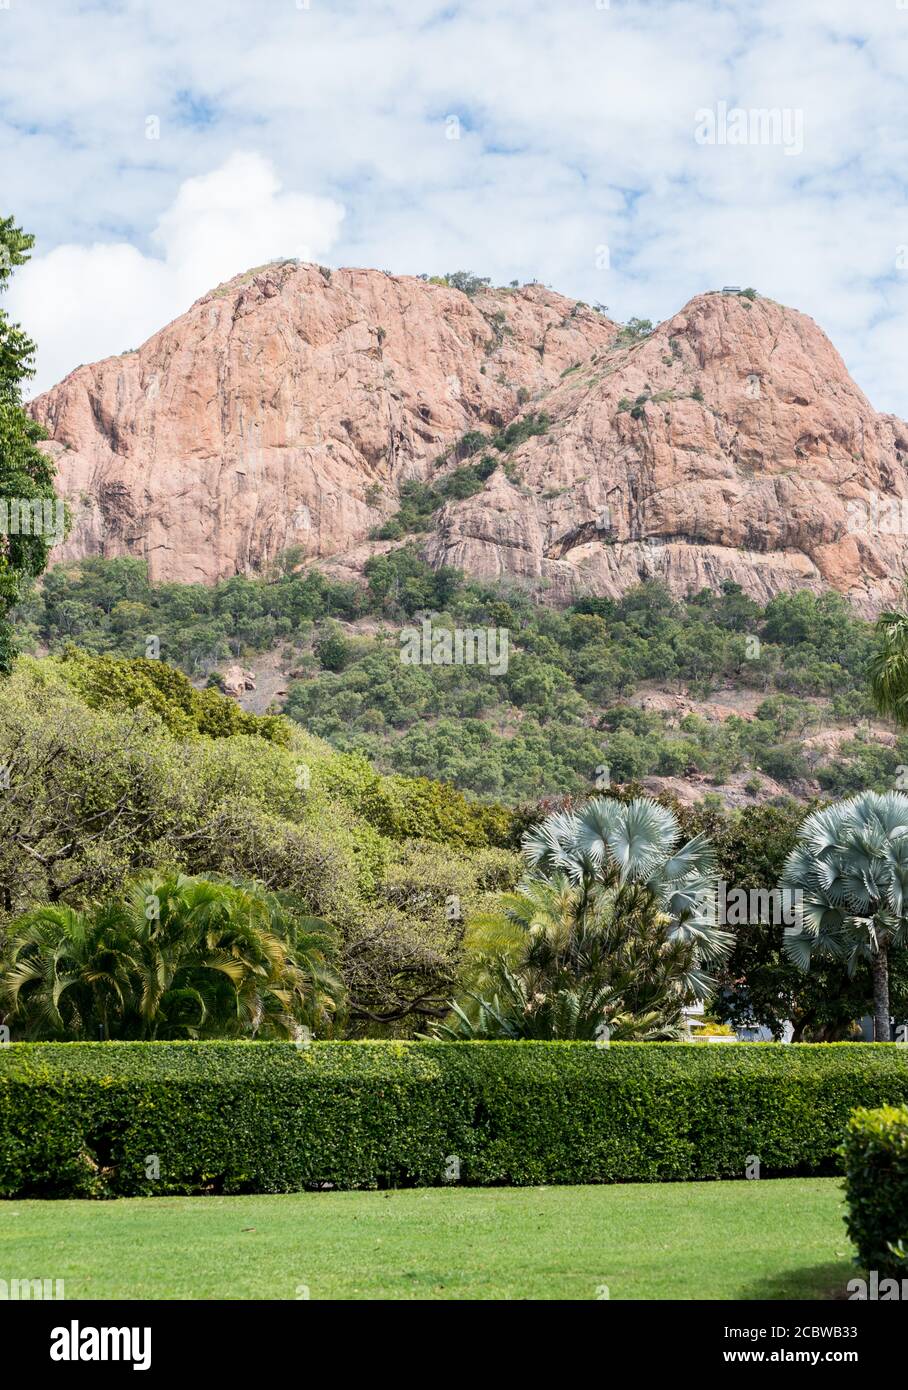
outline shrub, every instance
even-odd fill
[[[651,335],[653,331],[653,325],[651,320],[633,317],[620,327],[615,339],[614,345],[622,347],[642,341]]]
[[[144,658],[124,659],[106,655],[94,656],[70,647],[59,665],[59,670],[65,679],[79,694],[89,708],[113,711],[147,709],[157,715],[172,734],[182,738],[198,733],[210,738],[225,738],[240,734],[258,736],[285,747],[290,741],[290,731],[284,720],[274,716],[259,716],[247,713],[213,686],[198,692],[182,672],[162,660]]]
[[[500,452],[509,452],[530,438],[547,432],[551,422],[547,412],[532,412],[512,422],[491,440],[493,447]]]
[[[490,278],[478,276],[469,271],[459,270],[461,271],[449,272],[441,278],[441,283],[460,291],[469,297],[472,297],[486,289],[490,284]]]
[[[336,673],[342,672],[349,663],[352,652],[351,645],[337,624],[328,624],[313,647],[322,669]]]
[[[857,1109],[850,1118],[842,1151],[846,1177],[847,1229],[858,1251],[859,1260],[864,1267],[892,1277],[908,1276],[908,1108],[889,1105],[878,1109]]]
[[[459,1159],[461,1181],[469,1185],[688,1180],[742,1177],[753,1154],[759,1156],[764,1174],[831,1172],[849,1112],[856,1106],[908,1100],[908,1064],[899,1045],[787,1046],[751,1044],[712,1048],[673,1044],[493,1043],[180,1043],[14,1044],[0,1048],[0,1195],[21,1197],[290,1191],[330,1183],[342,1188],[440,1184],[450,1155]],[[160,1178],[146,1177],[149,1154],[159,1159]]]

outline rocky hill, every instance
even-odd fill
[[[464,435],[493,438],[481,493],[446,501],[418,540],[430,562],[534,585],[556,603],[584,594],[614,596],[653,576],[679,595],[732,578],[760,603],[788,589],[835,587],[868,615],[896,597],[908,550],[908,425],[873,410],[825,334],[806,316],[757,296],[704,293],[646,337],[539,285],[465,293],[444,284],[368,270],[329,270],[287,261],[249,272],[208,294],[137,350],[78,369],[29,407],[46,428],[75,524],[60,559],[129,553],[147,558],[152,579],[213,582],[233,574],[261,572],[288,548],[336,573],[356,573],[370,554],[395,542],[369,539],[396,512],[402,483],[443,477],[457,464]],[[530,417],[542,423],[532,437],[501,443],[504,427]]]

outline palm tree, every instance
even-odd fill
[[[679,1036],[683,1005],[708,994],[714,984],[705,969],[725,955],[732,939],[715,923],[715,888],[712,853],[704,836],[679,847],[680,831],[673,813],[642,797],[628,804],[604,799],[591,801],[578,813],[555,813],[523,839],[529,873],[516,893],[504,897],[499,911],[472,923],[465,941],[468,958],[464,999],[453,1006],[454,1019],[436,1032],[451,1038],[486,1036],[636,1039]]]
[[[239,1035],[291,1037],[329,1025],[341,1002],[342,985],[330,962],[334,938],[326,924],[296,915],[288,904],[254,886],[175,875],[132,881],[117,900],[83,911],[49,906],[37,909],[13,924],[10,949],[0,977],[0,999],[9,1006],[9,1017],[31,1035],[104,1036],[160,1038]]]
[[[498,913],[476,919],[467,933],[468,968],[463,1001],[453,1005],[454,1019],[436,1030],[436,1035],[449,1038],[483,1037],[636,1040],[664,1040],[681,1037],[682,1007],[694,997],[686,982],[693,948],[679,938],[669,939],[670,920],[646,891],[632,885],[620,891],[597,886],[584,898],[581,888],[559,874],[550,881],[526,880],[519,891],[505,897]]]
[[[108,1037],[121,1023],[129,1009],[135,965],[131,944],[116,903],[85,913],[63,906],[45,905],[20,916],[12,926],[9,945],[0,976],[0,1002],[7,1018],[16,1020],[18,1031],[28,1038]]]
[[[252,887],[178,875],[168,878],[133,882],[124,895],[123,906],[136,948],[140,981],[138,1005],[150,1036],[221,1036],[248,1033],[258,1036],[291,1036],[301,1027],[324,1028],[330,1020],[341,993],[340,981],[328,964],[331,934],[326,924],[307,918],[305,927],[292,924],[290,911],[274,896]],[[289,938],[292,930],[296,937],[295,947]]]
[[[786,948],[793,961],[807,970],[814,956],[844,959],[852,975],[863,962],[870,965],[873,984],[874,1031],[877,1042],[890,1040],[889,954],[908,945],[908,796],[893,791],[884,794],[865,792],[808,815],[800,829],[798,843],[785,862],[781,885],[799,893],[796,925],[786,930]]]
[[[879,712],[902,725],[908,724],[908,613],[888,609],[880,615],[875,626],[876,643],[868,664],[870,693]],[[908,600],[908,579],[903,590]]]
[[[644,892],[668,919],[667,941],[684,943],[692,949],[684,983],[697,998],[704,998],[714,987],[707,970],[727,954],[732,938],[717,925],[715,856],[707,835],[700,833],[682,846],[680,828],[673,812],[647,797],[640,797],[626,803],[613,798],[594,798],[577,812],[556,812],[523,837],[523,851],[533,876],[546,878],[561,872],[581,890],[581,911],[590,894],[600,886],[616,888],[621,894],[633,886]]]

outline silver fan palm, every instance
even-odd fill
[[[556,812],[524,836],[522,846],[532,875],[550,880],[563,873],[587,895],[599,885],[622,888],[633,883],[646,889],[656,904],[670,919],[668,939],[685,941],[693,946],[691,980],[701,998],[709,992],[713,983],[706,971],[727,955],[732,937],[718,925],[716,910],[716,870],[713,848],[703,833],[683,844],[677,819],[670,810],[644,796],[625,803],[613,798],[594,798],[576,812]]]
[[[882,794],[864,792],[807,816],[800,830],[798,844],[786,860],[781,881],[783,887],[797,891],[796,924],[786,931],[786,951],[801,968],[808,969],[814,956],[845,959],[852,973],[863,961],[870,964],[873,982],[875,1038],[879,1041],[890,1040],[889,959],[892,952],[908,946],[908,797],[895,791]]]

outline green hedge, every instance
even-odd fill
[[[0,1048],[0,1194],[10,1196],[114,1195],[215,1192],[280,1192],[327,1184],[342,1187],[439,1184],[456,1157],[461,1181],[472,1185],[681,1180],[742,1177],[756,1155],[762,1174],[834,1172],[849,1114],[856,1106],[908,1101],[908,1049],[896,1044],[698,1046],[679,1044],[489,1043],[278,1043],[187,1043],[11,1044]]]
[[[890,1277],[908,1277],[908,1108],[888,1106],[876,1110],[858,1109],[850,1119],[842,1151],[846,1173],[847,1227],[864,1267]]]

